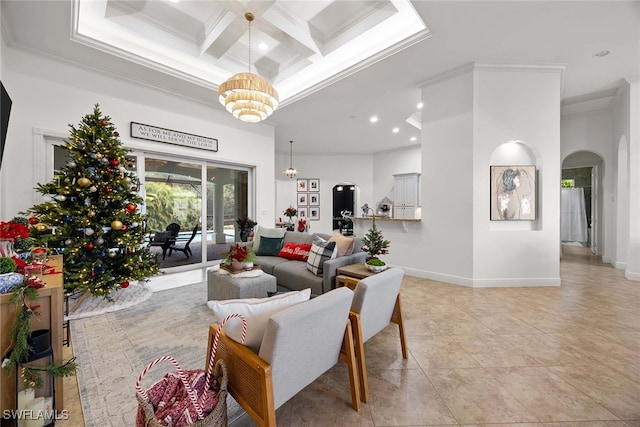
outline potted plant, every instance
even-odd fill
[[[242,242],[246,242],[248,239],[250,233],[257,224],[258,223],[248,217],[244,217],[236,219],[240,232],[240,238]]]
[[[362,250],[369,254],[365,262],[367,269],[374,272],[379,272],[384,270],[388,267],[385,262],[378,258],[378,255],[387,254],[391,242],[385,239],[379,229],[377,229],[375,221],[375,215],[372,209],[366,205],[362,207],[365,215],[370,211],[372,215],[372,226],[362,240],[363,243]]]
[[[294,223],[293,222],[292,218],[297,216],[297,209],[294,208],[290,206],[284,211],[284,215],[288,218],[288,222],[290,223]]]
[[[231,246],[225,262],[229,266],[235,270],[242,270],[250,268],[253,268],[253,264],[256,260],[255,255],[251,247],[237,243]]]

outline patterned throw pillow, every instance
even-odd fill
[[[284,258],[293,260],[297,260],[306,262],[308,259],[310,250],[312,245],[310,244],[300,244],[289,242],[288,241],[280,251],[278,256]]]
[[[311,248],[307,262],[307,269],[317,276],[323,276],[323,264],[325,261],[336,257],[337,251],[336,242],[330,242],[318,239],[312,243]]]
[[[258,247],[256,251],[256,255],[261,256],[278,256],[280,251],[282,247],[283,238],[270,237],[266,237],[262,236]]]

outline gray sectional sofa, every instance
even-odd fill
[[[335,287],[335,280],[338,268],[347,265],[365,261],[367,254],[361,250],[362,242],[360,238],[355,237],[353,250],[352,254],[330,259],[323,263],[323,276],[317,276],[308,269],[306,262],[288,259],[277,256],[257,256],[257,262],[265,272],[276,277],[278,291],[287,291],[311,288],[311,293],[317,295],[327,292]],[[312,234],[300,232],[288,231],[284,233],[283,246],[288,242],[299,244],[311,244],[316,236],[328,241],[331,235],[316,233]]]

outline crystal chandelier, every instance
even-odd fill
[[[249,24],[249,72],[245,73],[239,73],[234,75],[219,86],[219,102],[235,117],[245,122],[254,123],[262,121],[272,114],[279,104],[278,94],[268,81],[256,74],[251,73],[251,23],[254,19],[254,15],[248,12],[244,15]]]
[[[298,174],[298,170],[294,169],[292,165],[292,147],[293,141],[290,141],[290,165],[288,169],[283,170],[283,173],[289,177],[290,178],[292,178]]]

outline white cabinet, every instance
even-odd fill
[[[418,209],[420,206],[420,173],[394,174],[394,202],[393,217],[399,219],[413,219],[418,218]]]

